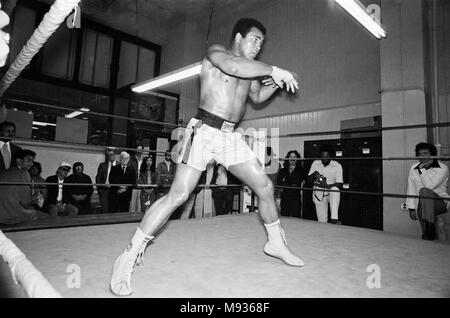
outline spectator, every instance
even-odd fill
[[[338,213],[340,201],[340,192],[329,192],[328,189],[335,190],[341,189],[343,184],[343,173],[342,166],[336,161],[329,159],[335,156],[335,151],[331,145],[325,145],[320,148],[319,152],[322,159],[314,161],[310,169],[308,176],[308,182],[314,184],[315,191],[313,191],[313,201],[315,204],[317,217],[318,221],[326,223],[328,220],[328,204],[331,208],[331,218],[330,222],[333,224],[340,224]]]
[[[213,197],[216,215],[223,215],[228,214],[232,212],[234,198],[232,189],[227,187],[212,187],[212,197]],[[224,166],[218,164],[214,167],[214,171],[212,179],[211,184],[219,186],[225,186],[229,184],[229,176],[227,171]]]
[[[69,205],[76,207],[78,215],[83,214],[92,214],[91,203],[91,198],[93,191],[93,186],[74,186],[68,185],[64,186],[63,193],[63,202]],[[88,184],[92,184],[92,180],[88,175],[84,174],[84,166],[81,162],[77,162],[73,164],[73,173],[64,180],[64,182],[69,184],[73,183]]]
[[[194,210],[194,218],[202,218],[204,213],[204,196],[201,195],[204,194],[204,187],[200,187],[200,185],[207,185],[207,180],[209,164],[208,163],[207,170],[203,171],[200,177],[196,188],[192,192],[189,197],[188,200],[175,211],[169,219],[178,219],[176,218],[185,219],[189,219]]]
[[[272,147],[266,147],[265,167],[265,171],[267,175],[274,185],[278,184],[277,183],[277,177],[280,170],[281,166],[278,160],[273,158],[276,156],[274,155]]]
[[[63,203],[63,185],[64,181],[71,169],[71,165],[66,162],[61,162],[57,170],[55,175],[46,178],[46,183],[53,183],[47,185],[47,198],[44,205],[44,209],[50,213],[50,216],[56,217],[59,216],[77,216],[78,210],[74,205]]]
[[[6,122],[0,123],[0,172],[8,169],[15,164],[15,158],[14,160],[15,154],[22,148],[10,142],[15,136],[16,127],[14,123],[5,121]]]
[[[436,223],[438,226],[438,234],[441,238],[445,237],[445,222],[439,216],[447,212],[450,205],[450,201],[445,201],[439,198],[450,198],[447,189],[447,185],[449,174],[448,167],[440,161],[430,158],[432,156],[437,156],[437,149],[433,144],[423,143],[416,144],[415,152],[417,157],[424,157],[415,163],[411,167],[408,178],[407,194],[428,197],[419,199],[413,198],[407,198],[406,203],[409,210],[411,219],[416,220],[418,219],[422,230],[422,239],[427,240],[432,240],[436,239]]]
[[[91,145],[100,145],[100,138],[101,136],[97,134],[95,134],[91,135],[88,139],[88,144]]]
[[[105,162],[100,163],[97,170],[96,181],[97,184],[104,184],[109,185],[109,177],[111,170],[111,168],[119,164],[115,159],[116,157],[115,152],[111,149],[107,149],[105,156]],[[108,200],[109,187],[97,186],[97,191],[99,195],[100,204],[101,204],[102,213],[108,213],[109,209],[108,208]]]
[[[25,184],[17,185],[2,185],[0,191],[0,224],[16,224],[49,216],[44,213],[36,210],[32,206],[42,199],[38,195],[33,197],[31,189],[31,178],[28,171],[31,169],[36,154],[32,150],[23,150],[19,150],[16,154],[15,165],[7,170],[0,172],[0,182],[19,182]]]
[[[297,150],[292,150],[287,153],[284,163],[283,168],[279,171],[276,183],[278,186],[291,187],[301,187],[305,179],[305,173],[300,160],[295,160],[302,158]],[[301,190],[285,188],[282,188],[275,192],[281,197],[281,210],[280,215],[285,216],[302,218],[301,209]]]
[[[131,168],[129,164],[130,160],[130,155],[126,152],[122,152],[120,155],[120,165],[117,165],[111,168],[111,172],[109,178],[109,184],[136,184],[136,177],[135,170]],[[133,186],[119,186],[115,185],[111,186],[109,194],[109,213],[124,212],[129,212],[129,207],[131,199]]]
[[[154,167],[152,155],[144,158],[140,170],[139,184],[156,184],[156,176],[154,171]],[[141,207],[141,213],[145,213],[147,207],[154,203],[156,198],[155,193],[155,188],[143,188],[140,193]],[[147,201],[149,203],[146,205]]]
[[[138,184],[140,179],[140,174],[141,168],[143,161],[143,149],[144,149],[143,145],[138,145],[136,149],[138,149],[137,150],[134,156],[130,159],[130,163],[129,164],[131,168],[135,171],[136,179],[135,183]],[[133,189],[132,192],[132,196],[129,211],[132,212],[137,212],[142,210],[141,207],[141,201],[140,199],[141,189]]]
[[[167,193],[175,175],[176,168],[176,164],[172,161],[170,149],[165,154],[165,158],[164,162],[160,162],[157,166],[156,171],[156,180],[158,187],[162,187],[157,190],[157,199],[163,196]]]
[[[45,185],[42,183],[45,183],[45,178],[44,180],[41,176],[42,168],[40,163],[38,162],[33,162],[33,166],[31,168],[29,172],[31,177],[32,187],[32,194],[34,195],[38,195],[40,194],[44,200],[47,198],[47,189]],[[37,209],[42,209],[42,206],[35,205],[36,210]],[[39,183],[43,185],[36,185],[33,183]]]

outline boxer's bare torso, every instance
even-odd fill
[[[201,98],[199,107],[222,118],[231,122],[239,122],[245,111],[246,103],[249,93],[252,80],[239,78],[227,75],[205,58],[202,64],[202,71],[200,75],[201,86],[201,90],[200,94]]]

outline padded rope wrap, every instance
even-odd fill
[[[71,12],[75,6],[77,6],[80,0],[56,0],[46,14],[38,27],[17,56],[0,82],[0,98],[4,93],[20,74],[48,39]]]
[[[13,278],[16,283],[20,283],[24,289],[29,298],[61,298],[61,295],[57,292],[40,271],[36,269],[33,265],[13,242],[9,239],[0,231],[0,254],[9,267]]]

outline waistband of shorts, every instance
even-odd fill
[[[237,123],[231,122],[226,120],[222,118],[203,109],[199,108],[197,113],[194,117],[194,118],[202,121],[202,123],[214,128],[221,130],[223,127],[224,123],[225,123],[230,126],[234,126],[233,127],[237,125]]]

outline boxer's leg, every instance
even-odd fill
[[[262,167],[255,158],[250,161],[234,165],[229,167],[230,172],[251,188],[256,194],[258,198],[258,206],[260,216],[264,222],[268,236],[268,241],[264,247],[264,251],[267,255],[281,259],[287,264],[293,266],[303,266],[304,264],[302,260],[291,252],[287,246],[285,235],[280,223],[274,197],[274,187],[271,181],[265,173]]]

